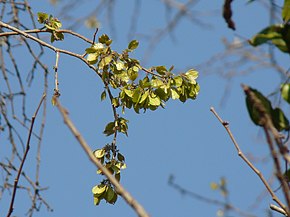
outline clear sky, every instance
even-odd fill
[[[238,156],[234,147],[224,129],[210,111],[210,107],[214,106],[221,116],[230,123],[231,128],[244,153],[254,157],[254,164],[265,172],[265,177],[270,178],[272,174],[272,163],[268,154],[262,131],[251,123],[245,105],[243,92],[239,84],[243,83],[258,89],[267,96],[279,86],[280,77],[273,69],[259,68],[243,74],[245,64],[235,70],[220,57],[204,65],[211,57],[225,51],[222,42],[222,38],[232,41],[236,38],[247,39],[269,24],[267,10],[259,3],[246,4],[246,0],[233,2],[234,19],[236,23],[237,31],[229,30],[221,15],[222,1],[198,1],[192,11],[201,11],[193,14],[210,27],[201,27],[191,23],[188,19],[182,18],[172,33],[173,37],[165,36],[154,48],[144,63],[145,68],[156,65],[175,66],[176,73],[195,67],[200,72],[198,80],[201,87],[200,93],[195,101],[189,101],[183,104],[178,101],[169,101],[164,109],[138,114],[128,110],[124,115],[129,121],[129,137],[121,136],[118,140],[118,149],[126,156],[127,169],[122,172],[121,183],[145,208],[153,216],[215,216],[219,207],[196,200],[181,194],[167,184],[170,174],[174,175],[176,182],[188,190],[207,197],[223,201],[223,196],[210,188],[210,183],[219,181],[221,177],[227,177],[230,202],[237,207],[258,216],[265,216],[266,209],[272,201],[258,177],[245,164]],[[44,207],[35,216],[58,216],[86,217],[101,216],[111,217],[118,216],[135,216],[134,212],[120,197],[115,205],[110,205],[103,202],[98,206],[94,206],[91,188],[102,179],[96,173],[96,168],[91,163],[65,125],[57,109],[48,103],[47,120],[43,141],[40,184],[50,188],[42,194],[55,211],[47,213]],[[106,137],[102,133],[106,123],[112,120],[112,112],[108,101],[101,102],[100,97],[103,87],[98,77],[81,62],[69,56],[61,55],[59,67],[59,78],[62,104],[69,110],[70,116],[93,150],[101,147],[111,139]],[[102,11],[98,17],[102,23],[98,35],[106,33],[113,39],[113,49],[120,51],[127,47],[132,19],[137,19],[137,27],[134,39],[140,41],[139,49],[132,54],[135,58],[145,60],[144,55],[148,47],[148,41],[145,36],[153,35],[166,24],[165,8],[159,0],[142,1],[140,13],[132,18],[134,7],[133,1],[117,1],[114,10],[109,15]],[[27,103],[32,114],[42,94],[42,73],[40,69],[32,86],[28,91],[30,98]],[[64,14],[60,6],[53,7],[46,1],[30,1],[34,13],[41,11],[60,17]],[[55,46],[61,47],[81,53],[89,46],[65,35],[65,42],[55,42]],[[91,11],[97,3],[93,1],[83,1],[70,14],[75,18],[82,17]],[[26,201],[26,196],[19,191],[16,198],[14,215],[21,216],[29,206]],[[49,76],[49,100],[53,93],[53,77],[54,53],[48,50],[44,59],[51,72]],[[35,156],[36,139],[24,168],[33,175],[35,160],[29,156]],[[94,31],[82,27],[74,30],[92,39]],[[283,67],[288,68],[286,55],[278,55],[277,59]],[[107,17],[113,15],[115,31],[111,29]],[[1,201],[0,212],[6,212],[6,201]],[[226,62],[234,61],[237,57],[229,55]],[[68,21],[62,20],[64,29],[69,25]],[[23,66],[27,65],[27,59],[22,57]],[[36,120],[36,127],[39,127],[40,120]],[[278,184],[274,182],[273,188],[277,188]],[[235,212],[229,216],[238,216]],[[173,18],[177,11],[172,11]]]

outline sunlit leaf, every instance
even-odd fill
[[[284,22],[287,23],[290,19],[290,0],[284,0],[284,3],[282,11],[282,17]]]
[[[104,157],[104,156],[106,152],[104,149],[98,149],[94,151],[94,156],[99,159]]]
[[[283,84],[281,88],[281,94],[284,100],[288,102],[289,104],[290,102],[290,83],[286,83],[288,84]]]
[[[38,19],[38,21],[40,24],[44,23],[49,19],[49,15],[45,13],[39,12],[37,13]]]
[[[97,196],[103,194],[106,190],[107,186],[103,184],[101,184],[94,186],[92,189],[92,193]]]

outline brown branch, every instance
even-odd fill
[[[287,210],[286,206],[282,203],[272,189],[265,178],[264,177],[261,171],[258,170],[248,159],[243,153],[240,148],[233,135],[229,127],[229,123],[225,121],[224,122],[212,106],[210,109],[210,110],[224,127],[232,141],[238,153],[238,156],[242,158],[246,163],[258,176],[270,194],[272,198],[280,207],[286,211]]]
[[[288,216],[290,216],[290,189],[288,184],[283,174],[280,161],[272,140],[272,136],[273,136],[279,151],[281,155],[284,158],[285,162],[290,162],[290,157],[287,152],[287,147],[284,147],[282,142],[279,133],[273,124],[272,119],[266,110],[262,103],[256,96],[248,86],[244,85],[242,85],[242,87],[245,93],[249,99],[254,108],[259,112],[260,119],[259,123],[260,122],[264,130],[266,136],[267,142],[269,146],[276,171],[276,175],[282,187],[283,192],[287,205],[287,207],[281,207],[284,209]]]
[[[86,153],[88,157],[96,167],[102,171],[102,172],[114,186],[115,187],[118,194],[122,196],[127,203],[131,206],[138,215],[140,217],[149,217],[149,215],[139,202],[133,198],[130,194],[115,178],[109,171],[108,169],[104,167],[100,161],[95,157],[92,150],[83,137],[74,125],[72,121],[70,119],[68,115],[68,111],[63,107],[60,104],[58,99],[56,99],[56,105],[62,116],[64,120],[64,122],[68,127]]]
[[[22,169],[24,165],[24,163],[26,159],[28,152],[30,148],[30,141],[33,129],[35,119],[42,103],[44,99],[46,96],[44,93],[37,108],[33,116],[32,116],[30,128],[26,145],[26,147],[23,158],[20,165],[17,175],[14,181],[14,184],[12,196],[9,209],[8,212],[7,217],[10,217],[13,211],[14,207],[13,208],[15,198],[16,196],[17,187],[20,176],[22,172]]]
[[[58,30],[54,30],[57,32],[61,33],[65,33],[70,34],[79,38],[88,43],[93,44],[93,41],[87,38],[82,35],[70,30],[65,29],[62,29]],[[32,33],[50,33],[51,31],[47,29],[33,29],[31,30],[26,30],[22,32],[29,34]],[[13,32],[6,32],[0,33],[0,37],[6,36],[6,37],[20,34],[16,31],[11,31]]]
[[[9,29],[18,33],[18,34],[30,39],[45,47],[46,47],[54,51],[55,52],[63,53],[77,58],[83,61],[87,66],[95,71],[100,77],[102,76],[100,72],[98,72],[94,66],[90,64],[89,63],[82,55],[74,53],[70,51],[57,48],[43,41],[38,38],[31,35],[27,33],[1,21],[0,22],[0,26]]]

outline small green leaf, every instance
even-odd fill
[[[254,105],[249,96],[247,94],[246,99],[246,103],[247,107],[250,117],[255,124],[260,126],[262,125],[261,120],[261,115],[259,111],[258,111],[256,107],[258,105]],[[271,116],[272,106],[271,107],[271,102],[257,90],[252,88],[250,88],[250,90],[260,102],[263,107],[267,113]]]
[[[139,68],[136,66],[134,66],[128,70],[128,75],[131,81],[132,79],[132,81],[136,80],[137,76],[138,78],[138,74]]]
[[[177,90],[171,89],[170,88],[171,93],[171,97],[173,100],[178,99],[179,99],[179,94],[175,91]]]
[[[95,157],[99,159],[104,157],[105,153],[106,153],[105,149],[98,149],[93,152]]]
[[[186,78],[188,79],[191,84],[196,84],[196,80],[198,76],[198,72],[196,70],[192,69],[188,70],[185,74]]]
[[[101,184],[94,186],[92,189],[92,193],[97,196],[101,195],[102,194],[106,191],[107,186],[103,184]]]
[[[38,18],[38,22],[41,24],[45,23],[49,18],[49,15],[45,13],[39,12],[37,14]]]
[[[123,161],[125,161],[125,157],[120,153],[117,154],[117,159],[122,162]]]
[[[271,115],[273,123],[276,129],[280,132],[284,130],[289,130],[290,126],[289,127],[289,122],[288,120],[281,109],[280,108],[276,108],[272,111]]]
[[[100,197],[94,196],[94,205],[97,205],[95,206],[99,205],[99,204],[101,200],[101,199],[98,198]]]
[[[161,102],[160,98],[157,96],[153,97],[149,95],[149,104],[153,106],[160,106]]]
[[[106,193],[104,197],[107,202],[110,202],[114,197],[115,192],[114,191],[109,185],[106,190]]]
[[[282,11],[282,17],[284,22],[287,23],[290,19],[290,0],[284,0],[284,3]]]
[[[113,122],[111,122],[107,124],[103,133],[107,136],[109,136],[115,133],[115,123]]]
[[[157,78],[153,78],[151,81],[151,85],[153,88],[157,88],[163,86],[164,84],[161,80]]]
[[[157,66],[156,68],[156,72],[161,75],[165,75],[167,71],[167,70],[165,66]]]
[[[290,105],[290,83],[286,83],[288,84],[283,84],[281,88],[281,94],[284,100],[288,102]]]
[[[101,101],[105,100],[106,98],[106,91],[104,90],[101,95]]]
[[[177,87],[180,87],[182,85],[183,81],[182,77],[180,76],[175,76],[177,77],[173,77],[175,78],[173,79],[175,83],[176,88]]]
[[[100,36],[98,41],[103,44],[106,44],[108,47],[112,42],[112,40],[110,40],[109,36],[105,34],[104,34]]]
[[[147,98],[149,95],[149,90],[148,90],[146,91],[145,91],[144,95],[143,93],[139,102],[139,104],[143,103]]]
[[[87,57],[87,59],[88,63],[92,65],[96,63],[97,63],[97,62],[99,55],[100,54],[94,53],[89,53]]]
[[[128,48],[129,50],[133,50],[137,48],[139,44],[139,42],[137,40],[133,40],[129,43]]]

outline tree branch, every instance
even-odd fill
[[[27,141],[25,150],[24,155],[21,162],[17,175],[14,181],[14,184],[12,196],[9,209],[8,212],[7,217],[10,217],[13,211],[14,207],[13,208],[15,198],[16,196],[17,187],[20,176],[22,172],[22,169],[24,165],[24,163],[26,159],[28,152],[30,148],[30,143],[31,135],[33,130],[34,122],[41,105],[43,101],[46,96],[44,93],[37,108],[33,116],[32,115],[31,123],[30,127]]]
[[[64,122],[68,127],[79,143],[87,155],[88,157],[96,167],[102,171],[102,172],[114,186],[116,188],[116,192],[123,197],[126,202],[131,206],[138,215],[140,217],[149,217],[149,215],[138,201],[133,198],[130,194],[115,178],[109,171],[108,169],[104,167],[100,161],[94,156],[93,152],[87,143],[68,116],[68,112],[65,108],[61,106],[59,101],[60,100],[56,99],[56,105],[62,116],[64,120]]]
[[[261,171],[258,170],[248,159],[243,153],[240,148],[233,135],[231,131],[230,132],[229,123],[227,122],[222,120],[213,107],[211,107],[210,110],[224,127],[225,128],[235,147],[238,153],[239,157],[241,157],[246,163],[258,176],[270,194],[272,198],[282,209],[286,211],[287,210],[286,206],[282,203],[272,189],[267,181],[264,177]]]

